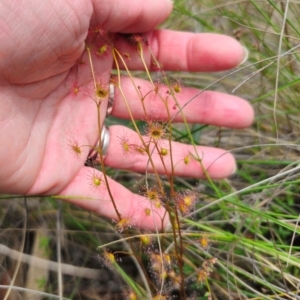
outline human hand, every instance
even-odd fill
[[[100,171],[84,166],[90,147],[80,147],[80,153],[73,153],[74,145],[96,145],[99,135],[97,115],[94,102],[87,92],[78,93],[76,98],[70,88],[75,81],[80,90],[88,91],[93,84],[88,65],[78,65],[78,60],[89,61],[85,53],[82,57],[89,28],[100,25],[112,33],[144,33],[154,54],[165,70],[196,71],[218,71],[236,67],[244,58],[244,49],[233,38],[212,34],[181,33],[164,30],[152,30],[168,16],[172,8],[171,1],[153,0],[150,4],[140,0],[125,1],[111,0],[94,1],[82,0],[75,1],[43,2],[31,0],[17,5],[10,1],[0,1],[0,19],[2,31],[0,35],[0,120],[1,124],[0,135],[1,146],[0,153],[0,192],[5,193],[31,195],[59,195],[66,200],[92,211],[113,219],[117,219],[107,188],[94,188],[91,183],[94,178],[102,178]],[[253,111],[248,103],[240,98],[215,92],[206,91],[189,103],[183,111],[188,122],[197,122],[232,128],[242,128],[248,126],[253,121]],[[148,157],[125,155],[119,142],[120,132],[128,138],[131,144],[138,143],[137,134],[125,127],[110,126],[110,141],[105,159],[105,165],[117,168],[143,172],[147,169]],[[133,223],[153,230],[153,218],[145,218],[144,209],[148,204],[143,196],[134,194],[118,183],[108,178],[110,190],[122,216],[133,216]],[[196,147],[203,158],[202,163],[211,178],[222,178],[230,175],[235,170],[235,162],[232,154],[225,154],[224,150],[207,147]],[[144,112],[137,103],[137,95],[129,78],[122,78],[121,86],[129,102],[134,119],[144,118]],[[94,70],[98,80],[107,85],[113,64],[113,59],[110,54],[100,60],[94,60]],[[203,168],[196,162],[187,166],[176,167],[174,171],[176,175],[204,177]],[[116,90],[112,116],[128,119],[128,111],[118,89]],[[159,120],[167,119],[160,102],[149,101],[146,108],[150,115]],[[172,147],[173,158],[175,162],[182,160],[182,153],[192,151],[192,146],[174,143]],[[196,94],[199,90],[183,87],[178,99],[181,107]],[[115,47],[121,51],[130,53],[133,49],[124,38],[116,39]],[[138,56],[131,55],[131,60],[127,64],[130,69],[139,69],[143,67]],[[149,83],[140,79],[134,81],[145,91],[151,88]],[[164,173],[158,157],[154,155],[154,161],[157,172]],[[146,51],[145,58],[149,68],[153,67],[150,54]],[[165,210],[159,208],[154,215],[159,221]],[[101,123],[104,119],[105,109],[102,109]],[[181,121],[180,114],[173,121]],[[171,165],[167,165],[168,171],[171,172]]]

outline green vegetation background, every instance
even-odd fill
[[[179,78],[185,86],[192,86],[202,89],[213,83],[210,89],[231,93],[246,98],[253,106],[257,116],[252,127],[244,130],[230,130],[202,125],[191,125],[194,140],[201,144],[225,148],[236,156],[238,163],[238,172],[231,178],[215,182],[192,179],[177,179],[178,188],[192,188],[201,191],[201,197],[192,216],[184,220],[186,236],[185,247],[187,298],[196,299],[300,299],[299,281],[299,201],[300,63],[300,3],[296,1],[267,1],[175,0],[173,14],[162,27],[195,32],[215,32],[233,36],[249,49],[250,56],[246,63],[233,71],[212,74],[172,73],[170,77]],[[56,299],[56,295],[63,294],[66,299],[129,299],[129,290],[139,289],[143,284],[140,272],[131,259],[123,236],[115,232],[113,222],[50,198],[12,198],[2,196],[0,210],[0,290],[3,300],[6,289],[3,287],[13,281],[12,291],[8,299]],[[143,182],[143,175],[119,170],[108,170],[109,175],[134,191],[139,192],[139,182]],[[219,258],[211,275],[203,282],[199,283],[196,271],[191,266],[210,258]],[[115,266],[106,267],[97,248],[107,249],[108,242],[110,251],[117,252]],[[174,133],[174,139],[184,142],[188,141],[185,129],[179,126]],[[45,260],[56,262],[59,258],[59,252],[62,260],[62,276],[58,276],[59,264],[55,263],[50,267],[44,267]],[[45,259],[34,266],[29,264],[27,254]],[[204,237],[209,241],[209,247],[196,246],[194,238],[199,240]],[[146,258],[147,252],[141,248],[141,256]],[[109,119],[110,123],[121,123],[117,120]],[[166,238],[165,242],[171,244],[173,240]],[[57,231],[58,220],[62,231]],[[74,266],[69,272],[67,266]],[[145,268],[150,265],[146,261]]]

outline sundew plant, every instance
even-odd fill
[[[153,54],[145,35],[138,32],[134,34],[110,34],[108,29],[97,25],[90,28],[85,51],[86,61],[79,61],[75,73],[79,76],[82,68],[89,68],[93,84],[90,88],[79,86],[76,76],[70,84],[70,93],[75,99],[82,93],[88,95],[95,105],[95,112],[98,117],[98,131],[100,141],[103,125],[101,121],[103,105],[108,99],[110,86],[98,80],[94,65],[110,55],[115,63],[110,83],[121,97],[129,115],[129,121],[108,117],[104,120],[107,126],[122,124],[135,131],[136,141],[129,140],[126,132],[120,129],[118,140],[121,151],[128,159],[147,162],[146,173],[140,173],[137,162],[136,172],[115,170],[105,166],[102,145],[81,145],[71,140],[67,146],[77,159],[88,149],[98,153],[98,160],[86,162],[91,166],[91,174],[86,180],[93,191],[107,191],[117,216],[116,220],[104,219],[57,200],[59,195],[42,199],[25,199],[26,209],[24,225],[15,224],[15,232],[22,237],[22,251],[8,253],[7,248],[15,246],[16,242],[4,245],[4,239],[10,234],[12,226],[2,223],[2,254],[14,261],[13,274],[2,278],[1,285],[8,286],[5,300],[17,293],[37,296],[41,299],[162,299],[300,299],[299,282],[299,159],[300,31],[300,5],[298,1],[219,1],[175,0],[173,14],[163,27],[194,32],[217,32],[233,36],[249,49],[250,55],[247,62],[228,72],[198,74],[178,72],[167,72]],[[200,92],[191,97],[190,102],[206,90],[216,90],[238,95],[250,101],[256,112],[256,120],[250,129],[234,130],[202,124],[188,124],[180,96],[184,86],[199,88]],[[197,149],[197,145],[208,145],[226,149],[237,157],[238,169],[234,175],[225,180],[212,180],[202,163],[203,155]],[[110,177],[148,200],[136,204],[136,214],[143,214],[145,220],[151,218],[156,225],[154,230],[141,229],[135,220],[135,213],[124,215],[120,204],[116,203],[108,181]],[[142,112],[139,119],[135,119],[121,84],[123,78],[131,84]],[[19,290],[13,287],[24,265],[28,264],[26,288]],[[202,170],[206,179],[184,178],[179,176],[186,168]],[[39,279],[31,273],[38,266],[30,265],[28,253],[37,257],[42,272]],[[144,71],[130,71],[131,53],[140,60]],[[175,144],[180,142],[189,144],[181,154],[173,151]],[[120,39],[127,42],[128,52],[120,51],[117,46]],[[160,103],[161,111],[154,115],[150,105],[154,102]],[[139,85],[140,78],[148,80],[148,89]],[[152,63],[151,72],[145,57],[150,55]],[[5,213],[10,215],[12,210],[6,203]],[[98,176],[94,169],[99,169],[103,174]],[[169,116],[162,120],[161,115]],[[50,267],[44,267],[50,261]]]

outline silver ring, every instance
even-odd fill
[[[110,140],[110,134],[107,126],[103,125],[103,127],[101,133],[101,140],[99,140],[95,147],[92,148],[88,155],[85,165],[89,165],[92,162],[96,161],[98,157],[100,145],[102,147],[101,152],[103,158],[106,155]],[[106,116],[108,116],[111,114],[113,107],[114,100],[115,94],[115,86],[112,82],[111,84],[110,82],[109,87],[108,103],[107,105]]]
[[[101,134],[102,153],[103,157],[104,156],[106,155],[110,140],[110,135],[109,130],[107,126],[103,125],[102,131]]]
[[[99,151],[100,146],[102,146],[101,153],[102,153],[102,157],[105,157],[109,145],[110,139],[110,135],[109,130],[107,126],[103,125],[103,127],[101,133],[101,141],[99,140],[95,147],[91,150],[88,156],[86,163],[87,166],[89,164],[87,163],[97,160],[97,158],[99,153],[98,149]]]
[[[111,114],[113,107],[114,100],[115,96],[115,85],[111,83],[109,85],[108,105],[107,106],[106,116],[109,116]]]

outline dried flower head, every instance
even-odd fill
[[[217,262],[217,258],[213,258],[215,257],[208,259],[207,259],[203,261],[201,268],[198,269],[197,277],[197,281],[198,283],[202,283],[207,280],[208,276],[209,277],[213,270],[213,265]]]
[[[95,94],[97,99],[103,99],[107,97],[109,92],[109,91],[108,87],[104,85],[99,82],[97,82],[95,88]]]
[[[125,230],[132,227],[132,222],[131,218],[127,218],[123,217],[116,223],[115,227],[118,232],[121,233]]]
[[[155,188],[150,188],[145,191],[145,195],[147,199],[149,199],[154,206],[158,208],[160,208],[162,206],[161,197],[161,193]]]
[[[115,255],[111,252],[109,250],[105,249],[103,252],[103,253],[100,257],[100,259],[106,267],[111,268],[114,263],[116,262]]]
[[[188,190],[183,192],[177,194],[177,195],[175,198],[175,203],[178,210],[183,214],[187,214],[193,210],[197,199],[197,193],[196,193],[192,191]]]
[[[173,82],[172,81],[171,88],[171,89],[173,92],[178,94],[179,93],[182,91],[182,85],[181,81],[177,80]]]
[[[150,264],[151,270],[155,272],[160,273],[163,268],[162,260],[162,256],[159,254],[152,252],[150,254]]]
[[[156,200],[160,200],[160,196],[161,196],[158,190],[154,189],[156,188],[150,188],[152,189],[148,189],[145,193],[145,195],[148,199],[152,201]]]
[[[135,294],[132,290],[128,290],[126,293],[126,298],[124,299],[129,300],[138,300],[138,298],[136,294],[136,292]]]
[[[141,235],[140,238],[140,240],[143,246],[147,246],[146,247],[151,245],[152,244],[152,240],[153,240],[151,236],[149,235]]]
[[[155,142],[155,143],[162,139],[166,136],[166,130],[164,124],[159,122],[155,122],[149,121],[147,125],[147,131],[146,129],[147,135],[151,141]]]
[[[165,253],[161,254],[159,253],[151,252],[150,255],[151,269],[156,272],[160,273],[163,269],[170,270],[172,269],[172,265],[173,263],[172,259],[170,255]]]
[[[205,270],[201,269],[199,269],[197,275],[197,282],[201,284],[205,282],[208,276],[207,272]]]
[[[206,235],[202,235],[199,240],[199,243],[204,250],[208,250],[209,246],[210,246],[210,242],[207,236]]]

